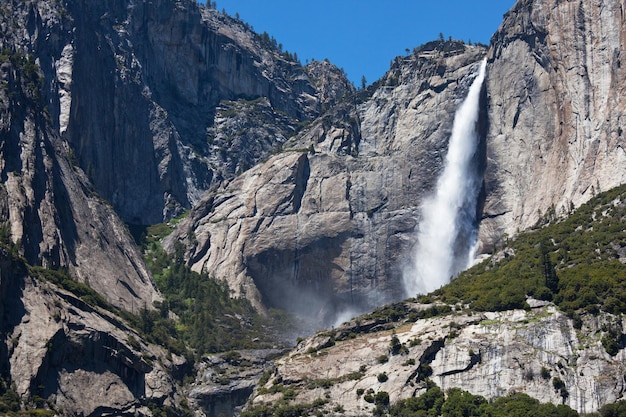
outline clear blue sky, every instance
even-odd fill
[[[225,9],[228,14],[234,16],[237,12],[241,19],[252,25],[257,33],[267,32],[283,45],[283,49],[297,54],[304,65],[310,59],[322,60],[327,58],[336,65],[344,69],[355,86],[360,86],[362,75],[366,77],[368,85],[377,80],[386,72],[393,58],[398,55],[404,55],[407,48],[411,49],[428,41],[437,39],[440,33],[449,38],[488,44],[492,35],[500,25],[503,14],[513,6],[515,0],[330,0],[216,0],[218,10]]]

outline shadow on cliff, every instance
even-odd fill
[[[76,243],[78,237],[77,228],[70,195],[64,180],[64,175],[60,165],[66,161],[55,160],[52,165],[52,169],[49,174],[44,166],[44,158],[41,148],[36,146],[35,162],[37,166],[31,185],[34,197],[34,202],[24,208],[24,234],[22,241],[24,256],[31,265],[44,265],[49,268],[56,269],[66,265],[67,260],[61,258],[68,256],[70,262],[74,263]],[[46,206],[51,194],[56,215],[52,218],[42,218],[39,213],[47,213]],[[46,223],[54,222],[60,236],[45,235],[44,230]],[[45,152],[49,155],[58,154],[47,136],[43,134]],[[40,244],[45,241],[47,245]],[[47,249],[42,251],[43,246]]]
[[[487,89],[487,80],[482,85],[479,102],[479,109],[478,118],[476,126],[476,130],[478,142],[474,160],[474,165],[479,177],[483,179],[481,188],[477,197],[476,208],[473,225],[474,235],[471,241],[476,241],[478,231],[483,214],[487,193],[487,184],[488,156],[487,137],[490,125],[489,116],[489,99]],[[477,252],[473,255],[478,255],[481,249],[479,242],[476,248]],[[487,67],[487,78],[489,73],[489,67]]]
[[[113,383],[110,378],[119,379],[136,399],[145,397],[145,375],[152,367],[136,356],[124,345],[111,335],[104,332],[93,331],[87,332],[83,325],[68,325],[70,334],[63,329],[58,330],[48,343],[48,349],[36,376],[31,382],[30,390],[31,394],[46,398],[64,391],[62,379],[64,375],[74,380],[78,379],[86,383],[98,381],[106,387]],[[104,374],[113,374],[108,378],[104,378]],[[96,377],[89,377],[90,373]]]
[[[13,334],[15,327],[21,323],[23,317],[26,313],[25,307],[22,301],[25,284],[24,280],[27,275],[26,267],[20,262],[15,261],[12,257],[5,249],[0,247],[0,333],[5,342],[0,344],[0,377],[7,381],[11,381],[11,367],[9,359],[13,346],[7,346],[6,341],[10,340],[8,336]]]
[[[345,271],[338,265],[329,261],[338,258],[342,252],[342,245],[347,237],[347,233],[334,238],[322,238],[299,250],[268,250],[247,260],[248,272],[262,295],[264,306],[284,310],[294,315],[298,321],[298,330],[313,331],[332,326],[347,312],[354,311],[355,315],[367,308],[357,301],[360,297],[355,297],[349,285],[344,285],[339,278],[345,275]]]

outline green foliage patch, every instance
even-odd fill
[[[146,310],[142,313],[141,322],[142,330],[151,337],[154,342],[165,345],[175,352],[179,352],[188,346],[199,355],[209,353],[224,352],[236,349],[253,349],[270,347],[276,344],[278,328],[289,323],[288,319],[273,311],[269,319],[259,315],[247,299],[231,297],[231,292],[226,282],[217,280],[207,275],[194,272],[184,263],[184,247],[180,244],[175,244],[175,253],[171,256],[161,247],[161,240],[172,231],[171,225],[154,225],[147,228],[142,243],[145,259],[165,299],[163,303],[157,304],[157,311]],[[174,320],[169,313],[173,313],[178,319]]]
[[[16,79],[20,82],[16,85],[19,91],[11,91],[9,94],[11,98],[29,101],[31,105],[38,110],[42,110],[43,105],[41,101],[42,93],[42,78],[37,64],[33,55],[26,56],[21,52],[5,48],[0,51],[0,63],[10,63],[15,71]],[[7,89],[8,85],[4,84],[1,88]]]
[[[463,273],[448,285],[431,294],[445,303],[469,303],[472,309],[480,311],[498,311],[527,307],[526,296],[552,301],[562,310],[572,317],[579,311],[595,314],[601,310],[613,314],[626,313],[626,268],[620,260],[626,252],[626,184],[595,197],[561,221],[551,212],[538,224],[536,229],[519,235],[517,239],[507,243],[502,252],[504,256],[496,261],[486,261]]]
[[[15,417],[31,416],[42,417],[50,417],[60,414],[44,400],[38,397],[34,397],[27,399],[23,399],[18,395],[14,384],[9,384],[6,379],[0,378],[0,415],[4,416]]]
[[[389,416],[394,417],[417,417],[440,416],[451,417],[455,416],[470,417],[575,417],[580,416],[576,411],[565,405],[555,405],[551,403],[541,403],[525,394],[518,393],[499,398],[491,402],[487,401],[484,397],[474,395],[457,388],[447,391],[447,395],[438,387],[428,380],[428,390],[420,396],[399,401],[390,407]],[[612,414],[604,414],[601,409],[600,415],[604,417]]]

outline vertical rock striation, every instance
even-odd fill
[[[29,263],[54,269],[65,268],[77,279],[90,285],[115,306],[136,312],[160,297],[137,249],[123,224],[109,205],[97,195],[80,169],[76,167],[71,152],[55,130],[49,113],[44,107],[42,90],[43,80],[35,62],[20,51],[6,50],[0,58],[2,85],[0,92],[0,201],[0,224],[8,229],[7,239],[16,245]]]
[[[594,193],[611,188],[626,181],[624,138],[623,130],[625,106],[624,100],[626,73],[622,64],[626,50],[623,1],[615,0],[589,1],[521,0],[505,15],[502,25],[493,37],[489,57],[489,75],[488,79],[490,127],[488,137],[488,194],[480,237],[486,249],[504,233],[511,234],[531,226],[548,213],[563,214],[589,199]]]

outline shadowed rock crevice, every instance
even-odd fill
[[[26,312],[22,299],[24,287],[24,279],[27,275],[27,271],[23,264],[14,261],[11,256],[4,248],[0,248],[0,333],[3,341],[0,345],[0,376],[9,382],[11,379],[11,366],[9,362],[9,358],[14,347],[7,344],[9,341],[8,336],[14,334],[15,327],[19,325]]]
[[[295,214],[299,211],[302,204],[302,199],[306,191],[307,183],[309,179],[310,173],[310,166],[308,157],[304,154],[298,161],[296,166],[294,175],[295,177],[294,181],[295,185],[293,192],[293,213]]]
[[[209,393],[192,393],[192,397],[199,407],[210,417],[214,417],[231,415],[235,415],[236,410],[241,410],[252,394],[254,390],[254,384],[249,386],[233,387],[226,386],[220,391],[216,390]]]
[[[448,371],[438,374],[438,376],[443,377],[457,374],[469,371],[476,365],[481,363],[482,357],[481,353],[470,352],[469,357],[470,361],[466,367],[462,369],[452,370]]]
[[[489,128],[489,107],[488,100],[487,82],[484,82],[481,89],[478,118],[476,128],[478,143],[473,161],[478,177],[482,179],[480,190],[477,196],[476,207],[476,211],[474,215],[474,232],[477,239],[478,237],[478,232],[481,220],[484,218],[484,212],[485,202],[487,195],[487,186],[488,154],[488,148],[487,139]],[[477,251],[476,255],[480,254],[482,248],[480,243],[476,247]],[[488,71],[486,77],[490,77]]]
[[[406,381],[405,385],[414,382],[421,382],[432,375],[433,371],[430,365],[435,359],[437,354],[445,345],[445,338],[442,339],[434,340],[424,351],[420,357],[418,362],[418,366],[409,376]]]

